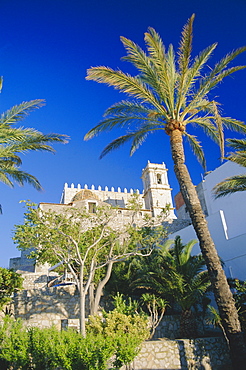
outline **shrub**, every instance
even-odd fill
[[[128,310],[126,303],[120,299],[120,305],[118,300],[116,300],[116,308],[112,311],[108,313],[104,312],[102,318],[99,316],[90,316],[87,326],[87,332],[95,337],[99,335],[104,337],[106,341],[111,342],[114,349],[114,353],[115,359],[113,364],[117,370],[120,367],[131,362],[136,356],[140,350],[141,343],[149,337],[148,318],[145,314],[140,314],[136,313],[134,304],[130,303],[130,307]]]

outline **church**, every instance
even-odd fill
[[[168,178],[168,171],[164,163],[160,164],[152,163],[148,161],[147,165],[142,171],[143,191],[136,190],[130,189],[129,191],[125,188],[122,190],[119,186],[117,189],[106,187],[103,189],[98,185],[97,190],[93,184],[89,190],[87,184],[82,187],[79,183],[76,188],[73,183],[69,186],[65,183],[60,203],[59,204],[51,203],[39,203],[40,209],[45,211],[50,210],[56,212],[60,212],[70,207],[82,207],[91,213],[95,213],[96,207],[105,203],[118,209],[117,222],[122,223],[127,223],[132,212],[128,207],[128,203],[134,192],[138,193],[143,208],[139,211],[136,221],[140,226],[145,215],[153,217],[157,217],[168,204],[170,207],[167,223],[171,226],[176,218],[174,211],[171,190]],[[21,257],[11,258],[9,267],[22,272],[36,273],[40,272],[44,273],[48,266],[40,266],[28,258],[28,252],[21,252]],[[175,230],[180,227],[176,226],[184,224],[175,222]],[[28,284],[31,284],[29,278]]]

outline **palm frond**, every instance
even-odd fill
[[[145,35],[145,40],[151,61],[152,67],[156,74],[158,78],[161,90],[164,93],[160,93],[160,97],[162,98],[167,110],[169,113],[173,112],[174,106],[174,94],[173,94],[177,76],[175,69],[175,62],[172,45],[171,44],[168,51],[165,55],[165,48],[161,38],[157,32],[153,28],[149,28]]]
[[[197,240],[193,239],[194,240],[190,240],[186,245],[185,243],[185,246],[182,251],[182,261],[183,265],[185,262],[186,264],[189,259],[191,255],[191,252],[193,248],[195,245],[196,243],[197,245]]]
[[[245,68],[245,66],[236,66],[238,67],[233,67],[221,72],[220,73],[216,75],[214,72],[214,70],[208,75],[203,78],[199,88],[196,92],[193,98],[193,103],[200,100],[202,98],[206,97],[210,91],[214,88],[226,77],[237,71],[241,70]]]
[[[137,115],[131,116],[122,113],[113,117],[108,118],[102,121],[85,135],[84,140],[88,140],[98,135],[99,133],[112,130],[113,128],[118,127],[132,126],[135,124],[139,124],[139,125],[145,122],[152,123],[154,124],[154,122],[159,125],[162,125],[162,123],[157,121],[155,121],[153,117],[149,117],[135,116]]]
[[[239,120],[233,119],[229,117],[221,117],[224,125],[227,128],[236,132],[245,133],[246,133],[246,126],[244,122]]]
[[[240,165],[241,166],[246,167],[246,152],[234,152],[230,154],[227,158],[228,159],[231,161],[236,163]]]
[[[145,117],[149,115],[150,113],[154,113],[155,115],[159,114],[159,112],[150,108],[146,105],[136,102],[123,100],[123,101],[116,103],[107,109],[104,114],[104,117],[110,116],[114,116],[120,114],[131,114],[131,117],[133,114],[140,115],[141,115]]]
[[[199,162],[203,167],[205,170],[206,168],[206,162],[203,150],[200,144],[200,143],[194,135],[191,135],[186,132],[184,132],[184,135],[187,139],[192,149],[192,150],[196,156]]]
[[[19,168],[14,166],[5,166],[4,168],[0,167],[0,181],[11,187],[15,186],[14,185],[13,181],[15,181],[18,185],[23,186],[25,182],[31,185],[36,189],[38,190],[42,190],[42,188],[40,183],[36,177],[27,173],[23,171],[19,170]]]
[[[246,176],[244,173],[243,175],[239,175],[230,177],[226,179],[218,184],[213,188],[215,194],[215,198],[223,197],[230,194],[233,194],[240,191],[246,191]]]
[[[204,50],[196,57],[192,66],[188,69],[186,74],[185,75],[181,81],[181,76],[177,87],[177,94],[178,96],[176,108],[177,112],[179,113],[181,108],[185,105],[185,102],[187,98],[187,96],[193,88],[198,78],[200,78],[201,74],[201,70],[207,61],[210,57],[214,49],[216,48],[217,44],[215,43],[210,46]]]
[[[127,51],[127,56],[123,57],[122,59],[130,62],[139,70],[141,79],[144,83],[151,87],[157,99],[161,99],[165,101],[165,94],[163,90],[159,80],[158,75],[153,67],[153,64],[150,59],[142,49],[136,44],[132,41],[124,37],[121,37],[121,40]]]
[[[221,157],[222,159],[224,156],[224,140],[223,123],[222,118],[219,112],[218,108],[218,104],[214,101],[213,102],[214,120],[216,124],[217,128],[218,137],[218,141],[220,149]]]
[[[209,75],[208,79],[212,79],[217,75],[218,75],[227,67],[229,63],[233,61],[237,56],[246,51],[246,45],[245,47],[241,47],[230,53],[229,53],[218,62],[213,69]]]
[[[175,64],[175,57],[173,48],[172,44],[170,44],[166,57],[166,68],[167,78],[166,82],[168,85],[168,94],[169,110],[170,112],[174,112],[174,107],[175,103],[174,101],[175,93],[175,89],[177,77],[176,69]]]
[[[124,144],[132,140],[132,143],[130,151],[130,155],[134,155],[133,154],[144,141],[149,133],[150,133],[156,130],[163,129],[163,128],[159,126],[152,122],[151,122],[147,124],[146,123],[142,124],[139,128],[132,132],[125,135],[121,136],[114,140],[109,144],[105,147],[100,156],[100,159],[104,157],[105,155],[114,150],[117,149]]]
[[[120,71],[115,71],[110,68],[101,66],[103,67],[96,67],[88,69],[86,79],[89,80],[93,80],[100,83],[105,83],[110,86],[112,86],[116,89],[121,91],[142,101],[147,101],[160,111],[165,116],[167,116],[166,111],[163,106],[159,104],[159,103],[148,87],[142,82],[140,78],[136,77],[132,77],[131,75],[124,73]]]
[[[189,66],[190,59],[192,47],[193,29],[193,24],[195,16],[195,14],[193,14],[184,27],[181,35],[182,35],[180,42],[179,50],[178,54],[179,58],[178,57],[178,62],[180,73],[183,77],[184,76]]]
[[[0,124],[2,123],[10,125],[22,120],[32,111],[41,107],[46,103],[43,99],[35,99],[37,100],[33,100],[26,102],[24,102],[18,105],[16,105],[11,108],[1,115],[0,120]]]
[[[230,153],[230,155],[226,158],[240,165],[241,166],[246,167],[246,139],[227,139],[228,146],[232,147],[237,151]]]
[[[114,140],[105,147],[100,156],[100,159],[104,157],[105,155],[114,150],[119,148],[121,146],[133,139],[135,133],[132,133],[128,134],[121,136]]]
[[[206,117],[199,116],[195,116],[195,117],[191,119],[186,119],[188,120],[184,121],[186,125],[189,123],[198,125],[205,133],[208,136],[217,143],[218,143],[218,137],[217,130],[213,123],[212,124],[211,120],[213,117],[204,116]]]
[[[228,146],[232,147],[236,150],[237,150],[241,151],[246,152],[246,139],[227,139],[226,141]]]

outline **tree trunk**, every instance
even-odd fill
[[[185,162],[182,133],[179,129],[174,129],[170,134],[172,156],[174,163],[174,170],[180,186],[180,190],[184,200],[197,236],[199,241],[201,251],[206,263],[216,301],[222,321],[224,327],[230,343],[231,354],[235,369],[240,369],[244,368],[246,361],[246,349],[235,303],[219,258],[209,231],[208,226],[200,202],[186,166]]]
[[[89,291],[89,309],[90,315],[94,315],[95,313],[95,292],[94,294],[95,289],[95,285],[93,282],[90,284]]]
[[[96,294],[95,295],[93,304],[91,304],[91,307],[93,307],[93,312],[90,314],[97,315],[98,313],[99,305],[103,290],[104,287],[108,281],[111,275],[113,264],[113,263],[114,262],[110,261],[107,266],[107,271],[105,277],[99,283],[96,290]]]
[[[85,322],[85,301],[86,295],[83,284],[83,269],[81,266],[80,270],[79,289],[79,301],[80,317],[79,315],[80,321],[80,332],[83,337],[87,336],[86,335]]]

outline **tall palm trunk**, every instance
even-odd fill
[[[195,231],[199,241],[201,251],[207,266],[208,271],[216,301],[222,321],[224,327],[230,343],[230,347],[235,369],[243,369],[246,362],[246,349],[235,303],[231,292],[213,241],[211,237],[205,217],[200,202],[186,166],[184,152],[182,136],[182,131],[176,121],[175,127],[167,133],[170,135],[172,157],[174,162],[174,170],[180,186],[180,190],[192,221]],[[241,361],[240,365],[237,361]]]

